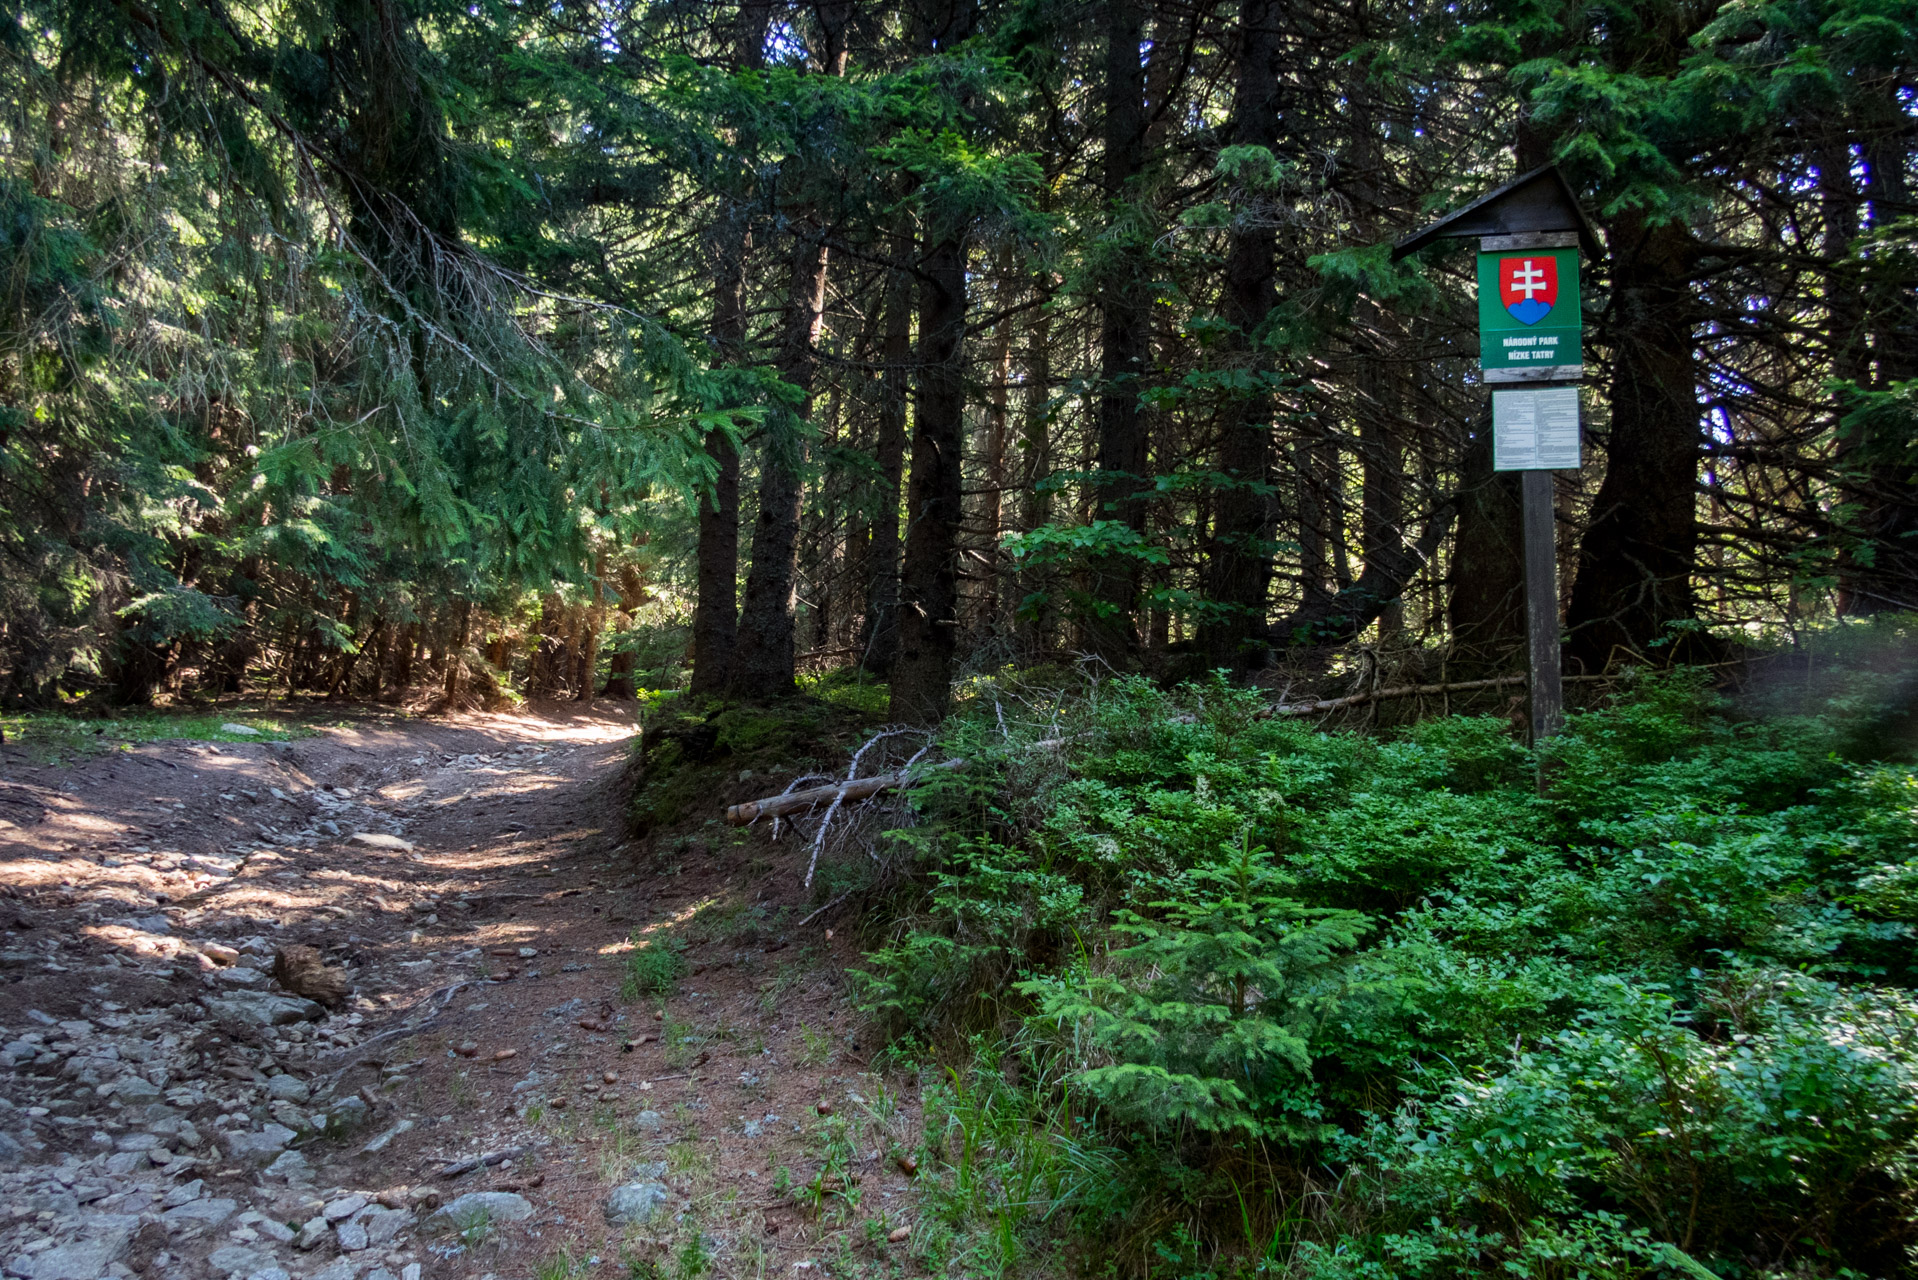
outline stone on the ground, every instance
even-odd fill
[[[98,1280],[126,1251],[127,1241],[108,1238],[83,1241],[60,1246],[9,1264],[8,1270],[28,1280]]]
[[[296,1132],[282,1125],[269,1123],[257,1132],[234,1132],[227,1135],[227,1148],[230,1156],[237,1161],[265,1166],[274,1161],[297,1136]]]
[[[336,1199],[326,1204],[321,1215],[331,1222],[336,1222],[350,1217],[366,1206],[368,1199],[364,1195],[353,1194]]]
[[[663,1127],[663,1117],[655,1110],[643,1110],[634,1118],[633,1125],[636,1130],[643,1132],[657,1132]]]
[[[413,843],[389,834],[359,831],[352,834],[348,839],[352,842],[378,849],[402,852],[411,852],[414,848]]]
[[[356,1280],[359,1270],[359,1264],[350,1259],[343,1258],[314,1273],[308,1280]]]
[[[264,1176],[284,1181],[290,1185],[312,1182],[313,1176],[312,1166],[304,1154],[295,1150],[288,1150],[283,1152],[264,1169]]]
[[[281,1244],[289,1244],[294,1240],[296,1232],[277,1219],[264,1217],[252,1225],[255,1231]]]
[[[219,726],[220,732],[241,736],[259,736],[261,731],[252,727],[236,723],[224,723]]]
[[[350,1220],[337,1223],[335,1230],[337,1241],[343,1253],[354,1253],[362,1251],[368,1247],[369,1242],[366,1230],[359,1222]]]
[[[270,1266],[272,1262],[271,1255],[256,1249],[237,1244],[230,1244],[214,1250],[208,1257],[208,1264],[216,1275],[226,1275],[234,1273],[249,1275]]]
[[[27,1154],[24,1147],[10,1135],[0,1134],[0,1167],[14,1167],[23,1162]]]
[[[356,1096],[349,1096],[334,1104],[327,1117],[327,1130],[331,1133],[341,1133],[357,1127],[367,1119],[370,1113],[370,1107],[364,1100]]]
[[[233,1199],[219,1198],[198,1198],[169,1209],[161,1216],[168,1226],[175,1229],[197,1223],[210,1228],[223,1222],[237,1210],[237,1204]]]
[[[285,1073],[271,1077],[267,1082],[266,1091],[270,1100],[298,1103],[306,1102],[310,1097],[311,1091],[306,1082],[293,1075]]]
[[[304,1223],[293,1242],[295,1249],[308,1250],[313,1248],[331,1235],[330,1225],[324,1217],[316,1215]]]
[[[390,1243],[411,1220],[411,1214],[402,1209],[386,1209],[374,1208],[363,1213],[356,1221],[364,1229],[370,1245],[377,1246]]]
[[[626,1226],[642,1224],[650,1220],[670,1200],[670,1191],[660,1182],[636,1182],[617,1187],[608,1195],[604,1204],[604,1212],[608,1222],[616,1226]]]
[[[250,1274],[246,1280],[291,1280],[290,1273],[282,1268],[269,1266]]]
[[[164,1090],[142,1077],[130,1073],[111,1083],[111,1096],[117,1098],[125,1105],[148,1105],[160,1100]]]
[[[326,1016],[323,1007],[310,999],[242,989],[220,997],[204,996],[201,1001],[213,1017],[264,1028],[304,1021],[316,1021]]]
[[[425,1225],[432,1230],[462,1230],[479,1222],[518,1222],[529,1218],[533,1212],[532,1204],[519,1194],[503,1192],[472,1192],[460,1196],[432,1215]]]
[[[361,1152],[362,1155],[382,1151],[397,1137],[415,1128],[415,1121],[408,1119],[401,1119],[392,1126],[368,1142]]]
[[[204,1180],[196,1178],[189,1182],[178,1185],[162,1199],[161,1204],[164,1209],[172,1209],[192,1202],[201,1198],[204,1186]]]

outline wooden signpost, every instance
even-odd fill
[[[1555,734],[1564,722],[1552,471],[1581,466],[1579,385],[1583,372],[1579,269],[1581,248],[1596,259],[1603,251],[1571,188],[1554,165],[1521,176],[1394,245],[1394,262],[1438,239],[1478,238],[1478,302],[1483,380],[1491,387],[1494,470],[1521,472],[1523,553],[1526,583],[1531,727],[1534,746]]]

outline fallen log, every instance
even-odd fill
[[[924,769],[876,775],[868,778],[826,784],[782,795],[744,802],[729,807],[725,813],[728,825],[744,826],[761,817],[781,817],[806,810],[818,804],[862,800],[881,793],[900,789],[923,782],[932,770],[957,768],[966,765],[965,759],[952,759],[928,766]]]
[[[1318,714],[1357,705],[1406,697],[1444,694],[1525,684],[1528,678],[1521,674],[1459,682],[1398,686],[1352,695],[1303,703],[1279,704],[1266,708],[1255,714],[1255,719]]]

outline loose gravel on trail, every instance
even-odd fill
[[[836,1274],[863,1263],[908,1263],[915,1107],[867,1072],[830,931],[803,920],[801,849],[708,820],[633,842],[620,823],[631,706],[605,703],[430,721],[367,717],[289,743],[145,743],[62,766],[38,766],[12,747],[0,752],[0,1269],[15,1279],[373,1280],[669,1273],[695,1262],[713,1275]],[[666,998],[620,990],[635,939],[684,947],[685,978]],[[275,980],[275,956],[303,945],[347,994],[332,1008]]]

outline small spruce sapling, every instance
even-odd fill
[[[1183,896],[1150,904],[1156,919],[1122,910],[1113,930],[1136,941],[1110,955],[1110,969],[1097,973],[1084,961],[1075,975],[1039,977],[1019,985],[1039,1005],[1034,1021],[1071,1035],[1100,1062],[1080,1072],[1081,1083],[1118,1117],[1151,1128],[1184,1125],[1215,1132],[1292,1133],[1298,1128],[1288,1102],[1309,1083],[1311,1026],[1334,996],[1334,974],[1367,926],[1359,912],[1310,908],[1283,894],[1291,885],[1247,832],[1219,858],[1185,872]]]

